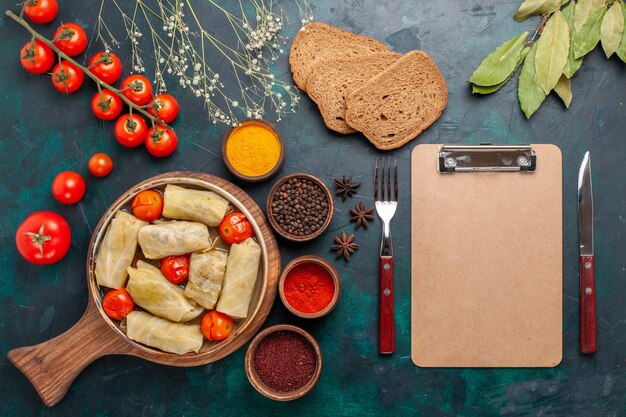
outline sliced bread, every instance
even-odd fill
[[[314,66],[322,60],[334,57],[350,57],[375,52],[382,52],[387,50],[385,45],[373,39],[353,34],[322,23],[314,22],[304,26],[295,37],[291,46],[289,60],[294,80],[296,84],[301,90],[306,92],[306,82]]]
[[[389,67],[350,93],[346,100],[346,122],[353,128],[362,132],[378,149],[385,150],[398,148],[413,139],[432,124],[441,114],[447,104],[448,92],[446,83],[435,63],[428,55],[420,51],[410,51]]]
[[[306,82],[306,90],[311,99],[317,104],[327,127],[337,132],[347,134],[357,131],[345,122],[345,100],[349,93],[388,67],[399,59],[402,55],[392,52],[378,52],[369,54],[346,58],[330,58],[321,61],[314,66]]]

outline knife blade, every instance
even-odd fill
[[[597,348],[596,338],[595,295],[594,262],[593,208],[593,201],[590,156],[588,150],[584,156],[579,172],[578,183],[578,218],[580,251],[579,255],[580,259],[580,349],[582,353],[595,353]]]

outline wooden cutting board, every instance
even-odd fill
[[[413,362],[420,367],[553,367],[560,363],[562,356],[562,167],[560,150],[554,145],[532,145],[537,157],[536,172],[458,172],[441,174],[438,169],[438,154],[441,145],[426,144],[417,146],[412,152],[412,287],[411,291],[412,315],[411,341]]]

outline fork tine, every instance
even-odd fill
[[[397,160],[398,159],[394,158],[394,201],[398,202],[398,175],[397,164]]]
[[[387,178],[387,197],[386,201],[390,201],[392,200],[391,195],[392,197],[391,178],[391,162],[390,157],[388,157],[387,166],[388,175]]]
[[[385,160],[383,156],[381,166],[382,175],[381,178],[381,193],[380,200],[383,201],[385,200],[386,196],[385,177]]]
[[[379,199],[378,190],[378,158],[376,158],[375,167],[374,186],[374,199],[377,201],[381,199]]]

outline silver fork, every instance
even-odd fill
[[[380,251],[379,270],[380,285],[379,292],[379,354],[392,354],[395,349],[394,297],[394,267],[392,242],[390,228],[390,223],[397,209],[398,187],[397,162],[394,158],[393,189],[391,183],[392,179],[391,172],[391,159],[387,158],[387,173],[385,177],[385,158],[382,158],[382,174],[379,188],[379,171],[378,160],[376,158],[374,183],[375,205],[376,211],[381,220],[383,225]]]

